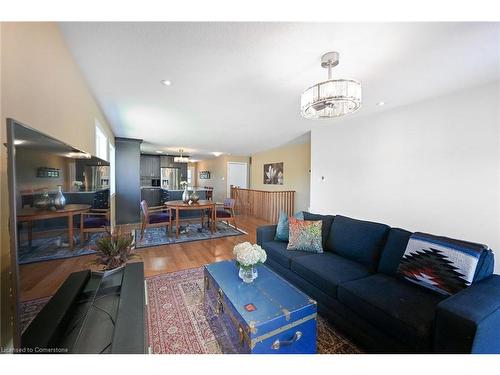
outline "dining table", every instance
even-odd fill
[[[32,226],[33,221],[52,219],[62,217],[67,217],[68,223],[68,245],[71,250],[74,246],[74,238],[73,217],[89,211],[92,206],[88,204],[68,204],[60,209],[39,209],[31,207],[18,209],[16,217],[17,222],[28,222],[28,238],[30,248],[32,243]]]
[[[179,238],[180,232],[180,227],[179,223],[181,219],[180,218],[180,211],[199,210],[201,211],[200,217],[201,221],[201,225],[203,228],[204,220],[204,214],[205,210],[208,210],[211,216],[211,222],[209,225],[211,233],[213,234],[215,230],[215,211],[216,203],[211,200],[200,200],[196,202],[187,203],[181,200],[174,201],[167,201],[164,203],[166,207],[170,208],[175,214],[176,238]]]

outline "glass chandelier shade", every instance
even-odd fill
[[[332,79],[332,68],[338,64],[338,52],[330,52],[322,56],[322,66],[328,69],[328,80],[310,87],[303,92],[301,98],[301,112],[302,116],[308,119],[332,118],[343,116],[354,112],[360,108],[361,104],[361,84],[355,80],[345,79]]]
[[[178,156],[174,157],[174,162],[177,163],[188,163],[189,161],[189,157],[184,157],[183,154],[183,150],[181,149],[178,151],[180,152],[180,156]]]

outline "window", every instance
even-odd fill
[[[108,140],[99,123],[96,119],[95,121],[95,126],[96,156],[101,159],[108,161]]]
[[[187,173],[187,182],[188,186],[192,186],[192,169],[190,168],[188,168]]]
[[[115,193],[115,148],[110,142],[109,144],[109,150],[110,174],[109,179],[110,189],[110,193],[111,195]]]

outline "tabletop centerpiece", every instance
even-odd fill
[[[188,203],[190,200],[190,196],[188,188],[188,184],[187,181],[181,181],[180,184],[181,188],[184,190],[182,194],[182,200],[184,203]]]
[[[258,277],[257,266],[265,262],[267,258],[267,255],[265,251],[261,246],[254,244],[253,245],[249,242],[244,242],[237,245],[233,248],[233,253],[235,258],[236,264],[239,268],[239,277],[246,283],[251,283]]]

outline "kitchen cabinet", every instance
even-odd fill
[[[141,155],[140,164],[140,173],[141,177],[145,177],[160,178],[160,156],[145,155]]]
[[[160,162],[161,168],[170,168],[174,167],[173,157],[169,156],[161,156],[160,158]]]
[[[141,191],[141,201],[144,200],[147,202],[148,206],[152,207],[155,206],[160,206],[161,190],[160,188],[142,188]]]
[[[160,164],[161,168],[179,168],[180,172],[180,181],[187,181],[187,173],[188,163],[175,163],[174,161],[174,157],[172,156],[161,156],[160,159]]]

